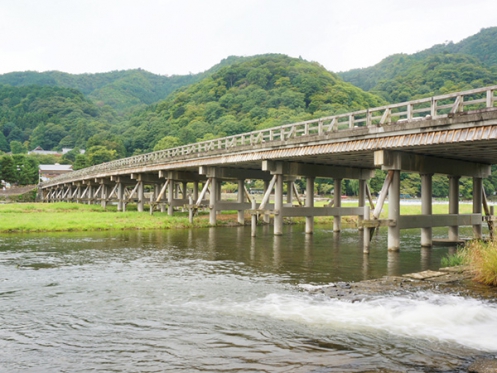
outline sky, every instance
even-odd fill
[[[279,53],[319,63],[329,70],[335,72],[371,66],[388,56],[397,53],[411,54],[448,41],[457,42],[477,33],[483,28],[497,26],[497,0],[227,0],[0,0],[0,74],[16,71],[44,71],[57,70],[75,74],[104,72],[140,68],[159,75],[181,75],[205,71],[230,55],[247,56],[269,53]]]

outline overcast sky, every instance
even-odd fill
[[[447,41],[457,42],[478,32],[483,28],[497,26],[497,0],[272,0],[0,0],[0,73],[30,70],[40,71],[57,70],[72,73],[90,73],[139,68],[161,75],[197,73],[206,70],[230,55],[247,56],[266,53],[280,53],[317,62],[334,72],[370,66],[395,53],[413,53]]]

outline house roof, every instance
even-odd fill
[[[40,164],[39,166],[39,170],[42,171],[72,171],[72,165],[68,165],[52,164]]]

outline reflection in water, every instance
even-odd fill
[[[419,249],[419,232],[402,238],[405,243],[400,252],[388,252],[381,235],[373,238],[370,256],[362,253],[362,238],[355,229],[334,233],[330,230],[318,229],[312,235],[304,234],[303,227],[293,226],[281,236],[273,236],[268,228],[260,226],[257,237],[250,237],[250,228],[209,228],[196,230],[117,232],[0,236],[0,312],[2,324],[0,331],[0,367],[6,371],[121,371],[132,372],[155,371],[361,372],[368,371],[461,371],[477,356],[495,352],[497,317],[495,304],[455,296],[424,293],[380,297],[354,302],[326,298],[319,291],[311,293],[304,290],[342,281],[352,281],[438,268],[447,248],[434,247],[424,251]]]
[[[390,276],[396,276],[400,274],[399,271],[399,261],[400,253],[397,251],[388,251],[387,256],[387,275]]]
[[[432,248],[430,247],[421,247],[421,270],[424,271],[429,269],[430,268],[431,256]]]

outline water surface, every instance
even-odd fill
[[[301,226],[286,226],[283,236],[273,237],[269,227],[260,227],[257,238],[250,238],[250,227],[140,232],[74,233],[0,236],[0,372],[366,372],[461,372],[477,356],[497,354],[497,307],[495,303],[450,295],[439,295],[428,292],[399,296],[394,294],[354,303],[336,300],[309,293],[306,289],[340,281],[354,281],[438,268],[447,248],[419,249],[419,231],[408,231],[403,235],[401,253],[386,252],[386,233],[374,237],[370,256],[362,255],[361,238],[356,229],[346,229],[338,235],[319,227],[313,236],[305,235]]]

